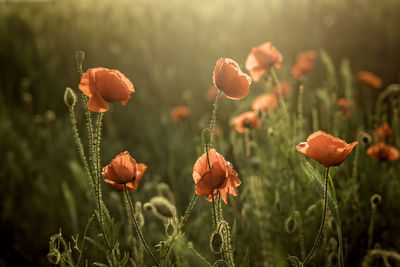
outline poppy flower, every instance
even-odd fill
[[[388,140],[393,134],[393,132],[389,124],[386,122],[381,126],[374,132],[374,136],[377,141],[381,141],[384,142]]]
[[[309,136],[307,139],[307,142],[302,142],[296,146],[297,151],[317,161],[326,167],[337,166],[341,164],[348,156],[354,148],[358,143],[357,141],[350,144],[348,144],[344,141],[322,131],[317,131]]]
[[[381,142],[378,143],[368,148],[367,153],[371,158],[382,161],[393,161],[398,159],[399,157],[399,151],[394,147]]]
[[[296,58],[296,62],[291,71],[292,75],[295,79],[299,79],[307,74],[313,69],[315,60],[316,60],[317,56],[317,54],[315,50],[308,50],[302,52],[298,54]]]
[[[95,112],[104,112],[108,111],[109,107],[107,102],[121,102],[122,106],[126,104],[130,98],[130,94],[135,92],[133,85],[127,77],[119,71],[100,67],[89,69],[83,74],[78,88],[87,96],[89,97],[88,106],[88,110]]]
[[[188,117],[189,117],[191,111],[189,107],[185,106],[178,106],[174,108],[173,109],[171,112],[171,116],[172,120],[176,122],[179,121],[186,119]]]
[[[351,115],[354,104],[350,99],[340,98],[337,101],[337,106],[339,106],[341,114],[346,118],[349,118]]]
[[[381,78],[372,72],[366,71],[360,71],[357,76],[360,81],[365,84],[372,87],[377,89],[381,87],[383,83]]]
[[[234,60],[227,58],[220,58],[217,62],[213,74],[213,78],[214,86],[219,89],[223,91],[228,98],[235,99],[237,100],[246,97],[249,91],[251,82],[251,78],[246,74],[242,72],[238,64]]]
[[[102,175],[104,181],[110,184],[118,191],[124,191],[124,184],[126,184],[127,190],[131,192],[136,190],[144,174],[147,169],[146,165],[142,163],[137,163],[135,159],[132,158],[128,151],[124,151],[115,157],[110,163],[110,164],[103,168]]]
[[[287,82],[281,82],[282,95],[285,96],[289,95],[290,94],[292,90],[291,85]],[[275,95],[279,98],[279,87],[277,86],[276,85],[273,89]]]
[[[261,78],[265,71],[270,69],[273,65],[276,68],[280,68],[281,62],[283,61],[283,57],[275,47],[270,42],[266,42],[257,47],[253,47],[245,62],[245,67],[249,72],[254,82],[258,82]]]
[[[211,102],[214,102],[218,94],[218,89],[214,86],[210,86],[207,91],[206,95],[206,99]]]
[[[233,168],[231,163],[227,162],[223,156],[217,153],[215,149],[211,149],[209,152],[209,158],[211,169],[209,167],[206,153],[199,157],[194,165],[193,172],[193,179],[195,183],[195,193],[199,196],[206,196],[208,201],[212,201],[212,196],[214,193],[214,199],[216,198],[219,190],[222,199],[227,204],[229,194],[234,196],[238,195],[237,187],[241,184],[238,174]]]
[[[232,119],[232,125],[233,123],[235,125],[235,129],[240,133],[244,133],[246,130],[251,129],[255,129],[259,127],[261,123],[261,121],[258,117],[256,112],[250,111],[241,114],[237,116]]]
[[[264,94],[255,98],[252,104],[252,109],[257,112],[257,111],[261,110],[268,111],[266,110],[276,109],[278,104],[278,98],[277,94]]]

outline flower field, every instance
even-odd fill
[[[376,1],[338,0],[311,1],[281,0],[215,1],[153,0],[17,1],[0,1],[0,176],[2,180],[0,210],[0,231],[1,235],[0,266],[299,266],[400,266],[400,81],[400,32],[396,29],[400,22],[400,2],[393,0]]]

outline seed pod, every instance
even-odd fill
[[[222,252],[223,242],[222,236],[218,231],[214,231],[216,232],[213,232],[210,238],[210,247],[212,252],[216,254],[220,254]]]
[[[176,210],[174,206],[167,199],[163,197],[153,197],[150,201],[150,202],[153,207],[152,211],[154,215],[158,217],[163,220],[173,219],[176,215]]]
[[[67,87],[64,94],[64,101],[67,107],[73,107],[76,103],[76,96],[72,89],[69,87]]]
[[[212,134],[210,129],[209,128],[205,128],[204,130],[203,128],[202,135],[204,145],[206,145],[210,144],[211,140],[211,136]]]

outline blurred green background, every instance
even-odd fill
[[[385,85],[399,81],[400,43],[400,0],[378,0],[249,0],[245,1],[211,0],[194,1],[184,0],[115,0],[55,1],[0,1],[0,175],[2,182],[0,189],[0,233],[3,247],[0,252],[0,266],[48,265],[46,258],[49,236],[63,229],[63,234],[68,237],[77,232],[81,233],[94,206],[85,195],[86,189],[78,156],[75,149],[66,107],[63,102],[64,89],[68,86],[76,89],[80,79],[76,71],[75,50],[85,50],[84,69],[100,66],[121,70],[133,83],[136,91],[127,105],[113,104],[105,116],[104,142],[102,156],[102,167],[123,150],[129,150],[139,162],[145,162],[149,167],[137,196],[144,201],[155,192],[152,184],[162,181],[170,185],[177,199],[177,209],[182,212],[190,198],[193,185],[191,176],[193,164],[201,152],[200,131],[209,121],[212,104],[205,99],[206,90],[212,83],[212,71],[218,57],[231,57],[242,66],[251,48],[270,40],[283,55],[284,61],[279,76],[290,80],[290,69],[298,52],[308,49],[324,49],[338,65],[344,57],[350,59],[352,71],[372,70],[382,77]],[[235,110],[243,111],[250,102],[223,101],[218,123],[228,129],[228,123]],[[191,119],[178,125],[171,122],[169,112],[176,105],[190,105],[192,112]],[[324,72],[319,63],[310,81],[321,79],[317,76]],[[249,98],[261,92],[259,84],[254,86]],[[79,124],[84,125],[81,108],[78,112]],[[78,205],[73,206],[67,192],[72,195]]]

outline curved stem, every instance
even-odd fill
[[[145,240],[141,230],[135,217],[133,206],[127,190],[126,184],[124,184],[124,191],[128,200],[129,206],[130,206],[131,214],[135,227],[136,230],[145,248],[152,258],[157,266],[160,266],[157,260],[153,254],[150,250]]]
[[[312,257],[322,235],[324,228],[326,215],[328,198],[327,195],[328,189],[328,185],[329,177],[328,179],[329,171],[329,167],[327,167],[326,172],[325,178],[324,197],[324,205],[322,218],[319,230],[316,238],[310,252],[309,253],[304,261],[303,265],[306,266],[310,259]]]

